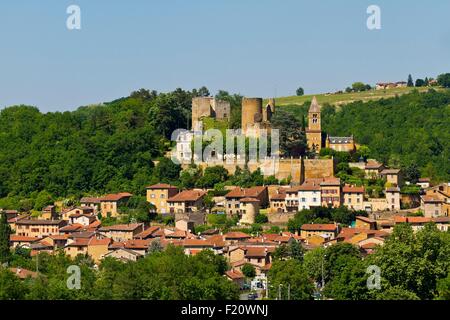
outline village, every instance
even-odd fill
[[[184,189],[162,182],[146,187],[146,199],[155,214],[171,218],[171,224],[158,221],[102,225],[101,217],[118,218],[121,214],[121,209],[133,195],[126,192],[105,195],[101,197],[82,197],[76,205],[66,206],[60,202],[45,207],[38,217],[14,210],[1,210],[13,232],[10,238],[10,249],[24,248],[30,250],[33,257],[43,252],[51,254],[62,252],[73,258],[79,255],[87,255],[97,264],[108,257],[127,262],[133,262],[146,256],[155,248],[163,249],[171,245],[183,248],[185,255],[195,255],[204,250],[211,250],[217,255],[225,257],[231,268],[225,275],[242,289],[248,286],[242,269],[247,265],[253,266],[255,274],[250,284],[250,289],[263,290],[267,285],[267,274],[272,265],[273,254],[278,248],[295,243],[308,250],[320,247],[328,247],[342,241],[357,246],[363,255],[369,255],[389,237],[396,225],[406,223],[410,224],[415,232],[429,223],[434,223],[440,231],[447,232],[450,222],[450,183],[443,182],[435,185],[426,177],[420,178],[416,184],[405,180],[401,169],[388,167],[374,159],[362,159],[358,162],[347,163],[349,167],[360,171],[365,181],[381,181],[383,188],[381,194],[375,196],[363,185],[355,185],[346,183],[336,176],[336,166],[333,158],[315,158],[283,159],[276,177],[281,180],[289,177],[289,185],[265,185],[246,188],[228,185],[223,196],[213,196],[213,209],[205,203],[210,189]],[[321,108],[314,98],[309,111],[306,133],[308,147],[318,153],[323,148],[344,152],[353,152],[357,147],[353,137],[334,137],[327,135],[323,144],[321,125]],[[354,220],[348,224],[332,221],[328,223],[305,223],[297,230],[288,229],[289,221],[306,211],[321,208],[345,208],[356,214]],[[270,128],[270,119],[275,110],[275,102],[272,98],[264,108],[261,99],[244,99],[242,125],[243,130]],[[196,98],[193,102],[193,131],[201,128],[202,117],[226,118],[230,115],[229,105],[213,98]],[[189,140],[174,149],[186,169],[192,156],[184,146],[191,144]],[[225,228],[218,227],[212,223],[215,217],[235,218],[236,224]],[[12,271],[21,277],[34,276],[35,271],[16,268]],[[417,188],[418,195],[401,192],[405,186]],[[255,231],[250,228],[259,221],[263,217],[261,228]],[[212,165],[204,162],[205,167]],[[236,169],[229,167],[230,172]]]

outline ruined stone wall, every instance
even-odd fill
[[[208,117],[212,116],[212,107],[211,105],[214,98],[208,97],[197,97],[192,99],[192,122],[193,124],[199,121],[203,117]]]
[[[317,178],[330,178],[334,176],[334,159],[304,159],[304,174],[305,172],[304,179]]]
[[[215,115],[215,118],[219,120],[228,120],[230,119],[231,107],[230,103],[226,101],[220,100],[213,100],[213,107]]]
[[[269,213],[267,214],[270,225],[271,224],[278,225],[286,225],[289,220],[294,218],[295,214],[296,213]]]

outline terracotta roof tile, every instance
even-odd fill
[[[146,189],[178,189],[178,187],[170,185],[171,184],[160,183],[159,184],[151,185],[152,186],[147,186]]]
[[[231,239],[229,240],[240,239],[247,239],[251,238],[251,236],[242,232],[229,232],[225,234],[224,237],[226,240]]]
[[[337,225],[333,224],[303,224],[301,228],[301,230],[310,231],[336,231],[338,227]]]
[[[132,195],[133,194],[129,193],[123,192],[125,193],[109,194],[101,198],[100,199],[101,202],[113,202],[122,200],[122,199],[131,197]]]
[[[343,188],[343,193],[365,193],[365,188],[363,186],[357,187],[359,186],[355,186],[345,185]]]
[[[168,199],[167,202],[181,202],[190,201],[194,202],[199,200],[201,198],[206,195],[206,191],[192,190],[186,190]]]
[[[225,195],[226,198],[249,198],[247,197],[254,198],[258,198],[266,189],[267,191],[267,187],[263,186],[255,186],[257,187],[245,188],[245,189],[238,187],[234,189]]]

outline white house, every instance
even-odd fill
[[[313,207],[321,206],[321,190],[320,185],[317,185],[310,184],[306,185],[303,185],[298,187],[298,210],[300,211],[304,209],[309,209]]]

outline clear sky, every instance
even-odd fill
[[[302,86],[307,94],[341,90],[357,80],[370,83],[405,80],[410,72],[415,78],[450,72],[450,0],[419,1],[408,0],[219,0],[15,0],[0,2],[0,108],[16,104],[27,104],[39,107],[41,111],[75,110],[78,106],[114,100],[142,87],[162,91],[170,91],[178,87],[188,90],[206,85],[213,94],[219,89],[250,96],[263,97],[293,95],[297,87]],[[73,3],[81,7],[81,30],[69,31],[66,27],[67,7]],[[367,7],[372,4],[380,5],[382,29],[371,31],[366,27]]]

